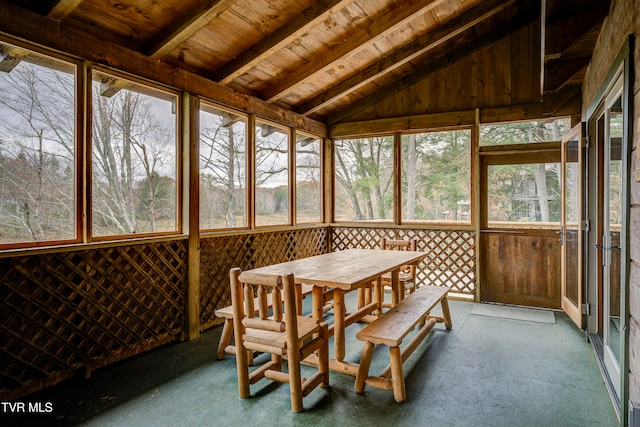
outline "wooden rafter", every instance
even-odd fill
[[[497,25],[491,30],[476,37],[467,43],[432,60],[428,58],[428,51],[424,56],[424,61],[416,60],[424,64],[412,72],[398,80],[381,88],[331,115],[327,119],[327,123],[332,124],[337,123],[369,107],[390,96],[419,82],[435,72],[443,69],[461,60],[479,50],[493,44],[529,24],[540,17],[535,11],[525,8],[519,15],[503,25]]]
[[[222,66],[213,73],[212,79],[226,85],[260,62],[306,33],[311,28],[328,18],[334,12],[347,6],[356,0],[325,0],[315,2],[278,29],[238,55],[232,60]]]
[[[554,92],[561,89],[577,75],[586,68],[589,63],[590,59],[589,57],[581,57],[577,58],[564,60],[551,61],[546,64],[545,69],[544,92]]]
[[[2,72],[9,73],[28,55],[28,51],[16,47],[5,45],[0,43],[0,71]]]
[[[53,2],[51,6],[49,12],[47,13],[47,17],[60,21],[64,20],[68,16],[78,7],[83,0],[61,0]]]
[[[601,25],[604,18],[607,14],[609,6],[608,1],[599,1],[590,6],[583,6],[573,9],[565,15],[555,16],[549,16],[547,19],[545,43],[545,61],[556,59],[562,56],[565,51],[576,44],[579,40],[592,31],[594,27]]]
[[[234,4],[236,0],[198,0],[179,18],[175,19],[171,24],[159,31],[153,39],[146,46],[145,53],[153,58],[160,59],[167,55],[182,43],[204,27],[210,22]]]
[[[437,46],[457,36],[482,21],[511,6],[516,1],[490,0],[481,3],[449,21],[444,23],[434,31],[422,35],[410,43],[392,53],[381,60],[354,74],[315,97],[298,106],[295,110],[301,114],[310,114],[329,104],[339,98],[356,90],[411,61]]]
[[[263,98],[269,102],[273,102],[300,86],[311,76],[328,68],[336,61],[347,56],[353,55],[361,51],[382,37],[400,28],[403,24],[432,9],[445,0],[421,0],[419,1],[411,2],[372,22],[367,26],[361,29],[346,41],[297,70],[286,78],[272,86],[263,94]]]

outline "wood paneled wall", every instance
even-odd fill
[[[469,55],[460,61],[427,76],[420,82],[350,117],[348,121],[354,121],[378,119],[445,112],[472,110],[476,108],[505,107],[522,104],[536,103],[541,101],[540,84],[540,24],[536,21],[494,44]],[[523,47],[530,50],[527,55],[521,55]]]

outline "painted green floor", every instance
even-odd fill
[[[28,420],[24,415],[0,421],[1,425],[38,425],[144,426],[452,426],[617,426],[618,422],[599,371],[594,353],[584,334],[575,328],[563,313],[556,313],[557,323],[549,324],[506,319],[470,314],[474,303],[451,301],[454,330],[448,331],[439,323],[404,365],[408,400],[400,404],[393,400],[392,392],[368,388],[363,396],[353,393],[353,377],[331,373],[331,389],[317,389],[304,399],[305,412],[291,413],[287,386],[263,380],[252,387],[252,398],[238,398],[234,358],[215,360],[215,352],[221,328],[214,328],[192,342],[173,344],[94,372],[91,378],[74,380],[24,398],[25,402],[51,402],[53,413]],[[348,328],[347,360],[358,361],[362,345],[353,337],[359,325]],[[388,361],[386,347],[375,353],[372,371],[379,371]]]

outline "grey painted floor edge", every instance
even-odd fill
[[[216,360],[215,354],[222,327],[212,328],[192,342],[171,344],[96,371],[88,379],[78,378],[25,397],[20,401],[50,404],[53,410],[50,414],[2,416],[1,425],[88,426],[234,426],[238,425],[325,426],[618,426],[618,421],[599,370],[595,355],[583,332],[577,329],[563,313],[556,313],[557,322],[553,324],[498,318],[471,314],[473,303],[450,301],[454,329],[447,331],[441,323],[437,325],[404,365],[408,399],[403,403],[394,402],[392,392],[366,387],[364,395],[354,393],[354,378],[332,372],[330,389],[317,389],[304,399],[305,410],[300,413],[291,413],[288,386],[263,380],[252,386],[250,399],[238,398],[235,361],[230,355],[224,360]],[[358,361],[362,347],[354,335],[361,326],[355,325],[347,329],[347,360]],[[377,373],[388,363],[387,347],[378,347],[370,371]],[[312,368],[304,366],[302,372],[313,372]]]

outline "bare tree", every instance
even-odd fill
[[[201,181],[201,185],[207,186],[219,196],[213,198],[208,206],[204,205],[205,198],[201,198],[201,212],[216,212],[221,211],[221,215],[224,219],[224,223],[216,225],[227,227],[237,227],[237,217],[241,218],[243,223],[246,223],[245,202],[244,198],[246,185],[246,125],[245,121],[239,121],[240,117],[223,111],[219,111],[214,114],[207,114],[200,122],[202,129],[200,135],[200,164],[201,174],[205,179]],[[206,189],[201,188],[201,195]]]
[[[156,114],[150,97],[141,94],[132,90],[122,90],[110,97],[101,96],[94,90],[93,141],[93,225],[100,228],[99,234],[129,234],[143,231],[152,232],[159,231],[157,226],[160,185],[164,182],[158,178],[162,175],[175,173],[175,130],[166,125]],[[138,215],[139,197],[143,198],[149,224],[142,224]],[[141,182],[145,182],[146,195],[138,192]]]
[[[74,219],[75,206],[73,165],[75,149],[74,88],[72,69],[62,71],[38,65],[32,62],[23,61],[9,73],[0,73],[0,113],[3,117],[0,127],[0,234],[0,241],[35,241],[69,239],[75,236]]]

